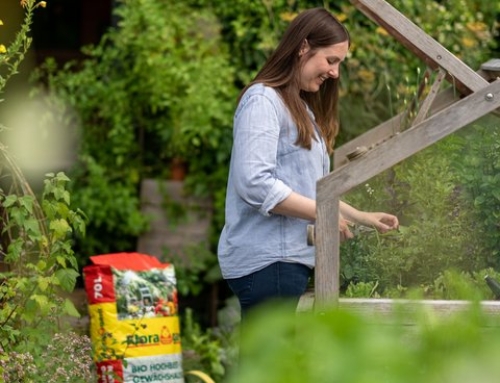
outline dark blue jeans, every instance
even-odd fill
[[[229,286],[238,299],[241,307],[242,317],[246,315],[249,309],[273,299],[279,299],[291,304],[295,310],[301,295],[306,291],[310,277],[312,273],[312,269],[304,265],[296,263],[277,262],[261,270],[240,278],[226,280]]]

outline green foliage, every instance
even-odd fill
[[[84,220],[81,211],[70,209],[70,196],[66,188],[69,179],[62,173],[56,175],[48,173],[40,205],[22,177],[15,165],[11,174],[3,170],[4,175],[8,174],[12,181],[10,192],[1,191],[0,204],[2,212],[2,257],[5,271],[0,272],[0,299],[2,303],[0,310],[0,349],[6,353],[0,369],[9,381],[30,382],[45,382],[48,375],[52,376],[54,363],[60,366],[56,361],[62,349],[68,344],[67,339],[61,343],[53,342],[55,337],[71,337],[67,327],[62,326],[61,318],[80,315],[71,300],[63,297],[63,293],[73,292],[79,273],[77,263],[72,247],[72,236],[76,234],[83,235],[85,230]],[[75,363],[64,364],[64,368],[59,370],[52,381],[79,381],[78,378],[92,378],[90,346],[75,333],[73,339],[77,342],[83,342],[89,347],[80,349],[83,353],[77,357]],[[8,159],[8,154],[2,152],[2,163],[13,165]],[[73,376],[78,380],[67,380],[68,376]]]
[[[341,257],[342,257],[340,275],[340,280],[341,288],[344,289],[351,284],[359,281],[364,282],[376,280],[377,275],[367,262],[367,255],[370,254],[370,248],[369,243],[365,240],[360,235],[356,235],[353,239],[343,242],[340,247]]]
[[[363,316],[340,310],[328,310],[320,314],[306,313],[294,316],[280,310],[280,306],[274,304],[266,307],[249,320],[242,335],[240,365],[229,376],[228,383],[260,382],[264,383],[327,382],[408,382],[468,382],[472,381],[493,382],[497,380],[500,369],[496,361],[500,355],[498,343],[500,332],[498,327],[487,327],[498,322],[495,318],[488,318],[474,305],[460,313],[438,316],[416,306],[413,312],[401,308],[401,314],[396,309],[391,319],[392,326],[373,314]],[[407,326],[408,320],[416,322],[414,326]]]
[[[0,276],[0,299],[2,303],[0,310],[1,346],[4,350],[11,351],[19,348],[29,350],[39,344],[46,344],[51,333],[47,329],[55,330],[54,315],[79,315],[70,300],[62,300],[58,293],[72,291],[78,275],[76,260],[71,246],[73,234],[84,234],[85,228],[82,212],[78,209],[74,210],[70,209],[70,195],[66,189],[69,179],[62,173],[47,175],[40,203],[19,168],[5,147],[0,145],[0,158],[2,177],[2,187],[0,191],[0,205],[2,226],[1,239],[1,259],[3,266]],[[9,77],[15,74],[31,42],[29,35],[33,10],[43,4],[32,1],[26,1],[21,4],[25,7],[25,17],[14,42],[3,56],[1,64],[7,68],[8,75],[2,78],[2,90]],[[32,331],[20,331],[26,327]]]
[[[226,132],[216,125],[221,123],[227,128],[228,106],[223,101],[231,100],[233,89],[232,80],[232,70],[225,64],[226,52],[220,43],[218,22],[208,10],[196,10],[188,7],[181,3],[172,3],[152,1],[126,1],[117,8],[116,13],[120,20],[117,29],[109,35],[113,44],[121,55],[121,64],[130,71],[128,80],[136,97],[142,112],[139,116],[146,132],[157,136],[164,146],[159,153],[167,158],[179,156],[187,159],[200,153],[202,149],[219,147],[220,139]],[[139,30],[144,37],[138,39]]]
[[[366,185],[353,192],[348,198],[356,205],[367,209],[393,211],[399,216],[402,225],[398,233],[390,235],[381,235],[374,233],[364,233],[359,235],[358,246],[342,249],[359,254],[361,250],[364,254],[358,256],[358,263],[362,262],[367,267],[356,277],[362,281],[379,281],[382,293],[386,287],[413,287],[432,284],[441,273],[448,269],[455,269],[467,271],[479,270],[489,265],[483,254],[484,243],[478,232],[470,229],[475,226],[475,215],[472,204],[465,199],[456,174],[451,170],[453,158],[450,154],[456,150],[457,137],[452,136],[396,166],[389,171],[374,178]],[[352,263],[353,255],[344,258]],[[346,262],[345,270],[349,267]]]
[[[389,240],[387,252],[381,249],[373,256],[386,275],[392,275],[391,282],[408,286],[412,286],[434,280],[439,272],[449,268],[457,267],[463,270],[474,270],[485,266],[484,261],[480,256],[481,241],[474,231],[468,230],[474,222],[470,207],[460,197],[460,191],[457,187],[453,173],[449,171],[450,163],[443,148],[444,142],[433,147],[396,168],[396,178],[400,184],[395,187],[399,200],[401,220],[406,229],[401,236]],[[399,267],[392,268],[390,258],[398,259]]]
[[[338,15],[350,31],[352,45],[342,73],[341,131],[339,142],[347,141],[399,112],[408,111],[411,104],[417,100],[417,90],[424,79],[425,64],[383,29],[369,19],[350,3],[342,1]],[[498,5],[491,3],[487,4],[474,0],[465,0],[451,3],[447,2],[430,1],[422,5],[406,0],[389,1],[391,5],[473,69],[478,69],[481,64],[491,58],[492,50],[496,48],[495,37],[498,33],[496,18],[499,13]]]
[[[135,240],[147,227],[149,219],[140,212],[140,204],[136,182],[127,178],[121,178],[89,156],[82,155],[78,166],[73,171],[74,180],[71,187],[72,195],[77,204],[85,209],[88,230],[86,237],[77,237],[76,249],[80,266],[85,266],[90,255],[110,253],[117,251],[130,251],[135,250]]]
[[[32,41],[32,39],[29,34],[33,20],[33,16],[34,10],[40,6],[40,3],[30,0],[21,2],[25,9],[24,18],[19,30],[16,34],[13,42],[6,46],[4,45],[5,41],[0,41],[0,94],[3,94],[7,82],[10,78],[18,73],[19,66],[25,58]],[[3,24],[3,20],[0,18],[0,28]],[[0,102],[3,101],[1,98]]]
[[[69,299],[64,300],[60,298],[60,291],[72,292],[78,275],[76,260],[71,245],[71,237],[74,232],[83,234],[84,228],[83,217],[79,210],[74,211],[69,208],[69,195],[64,186],[69,180],[64,174],[48,175],[46,182],[41,206],[39,206],[34,196],[29,194],[2,193],[0,203],[5,213],[2,219],[4,228],[2,233],[3,243],[2,253],[4,262],[8,265],[8,270],[0,274],[1,280],[0,286],[2,305],[0,312],[1,336],[4,340],[1,346],[5,349],[16,349],[20,346],[29,350],[39,344],[46,344],[50,339],[51,333],[46,331],[52,327],[57,328],[57,324],[52,321],[59,315],[80,316]],[[32,328],[32,331],[19,331],[23,328]]]
[[[77,383],[98,381],[94,370],[90,368],[93,364],[90,339],[86,336],[81,336],[73,332],[69,332],[64,334],[55,334],[50,343],[41,351],[41,355],[34,357],[31,353],[27,352],[22,353],[14,352],[0,356],[0,382],[39,383],[45,383],[49,382],[58,383]]]
[[[458,143],[458,150],[454,157],[454,167],[458,174],[458,178],[469,200],[473,201],[476,219],[472,226],[476,233],[480,233],[482,243],[485,248],[484,255],[491,263],[498,265],[500,261],[500,235],[499,231],[500,223],[500,119],[491,117],[474,125],[462,134]]]
[[[345,296],[349,298],[378,298],[379,296],[377,292],[378,284],[377,282],[360,282],[356,283],[350,283],[346,289]]]
[[[438,299],[442,299],[455,300],[459,299],[464,300],[484,300],[493,298],[492,294],[484,280],[484,276],[487,275],[493,276],[497,274],[490,269],[488,272],[485,270],[473,273],[459,272],[455,270],[448,270],[442,273],[435,281],[433,285],[427,290],[427,294],[431,293],[433,298]]]
[[[170,251],[166,251],[163,255],[164,259],[167,259],[174,264],[176,268],[177,288],[180,294],[184,296],[190,295],[195,296],[199,294],[203,291],[204,287],[213,283],[221,279],[220,270],[218,266],[217,260],[212,251],[209,250],[207,244],[203,243],[187,245],[182,249],[182,254],[175,254]]]
[[[472,298],[493,299],[483,280],[484,275],[494,273],[492,268],[489,273],[481,271],[488,267],[498,268],[498,250],[500,235],[497,229],[499,205],[498,192],[498,119],[490,116],[473,125],[466,128],[373,179],[367,184],[352,192],[348,197],[354,204],[376,210],[380,209],[397,212],[402,224],[398,235],[384,236],[366,233],[360,235],[355,240],[342,244],[342,275],[347,296],[373,296],[368,291],[364,291],[362,285],[355,287],[357,283],[378,281],[377,294],[390,297],[400,297],[419,290],[423,296],[439,299],[468,299]],[[469,297],[461,287],[472,284],[480,288]]]
[[[276,46],[280,37],[288,23],[295,14],[300,4],[310,4],[314,2],[301,1],[292,6],[285,0],[254,2],[242,0],[232,1],[230,8],[225,1],[199,0],[189,0],[195,5],[206,7],[211,6],[223,26],[223,38],[232,53],[230,58],[232,67],[237,68],[236,79],[239,87],[247,84]]]
[[[227,164],[230,148],[230,128],[232,108],[235,97],[233,70],[228,64],[228,53],[220,42],[218,22],[208,9],[194,9],[181,2],[162,2],[147,0],[120,2],[116,8],[117,26],[106,33],[99,45],[85,48],[86,59],[78,65],[71,63],[63,69],[54,67],[50,61],[44,64],[45,73],[38,79],[44,78],[54,100],[62,100],[63,108],[77,116],[65,122],[79,126],[80,137],[79,160],[71,174],[73,180],[72,193],[75,201],[88,215],[88,240],[79,242],[80,257],[85,261],[90,254],[134,249],[137,236],[147,228],[147,220],[141,216],[138,193],[141,180],[145,178],[169,178],[168,163],[179,157],[187,162],[189,169],[187,187],[195,196],[208,196],[223,187],[219,169]]]
[[[203,331],[198,324],[193,321],[192,310],[187,309],[181,321],[182,325],[182,335],[181,339],[183,351],[183,371],[198,370],[205,372],[216,381],[221,381],[226,373],[226,366],[230,363],[224,350],[223,346],[229,347],[229,344],[225,342],[224,338],[211,329]]]

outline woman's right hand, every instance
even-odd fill
[[[341,216],[340,215],[339,222],[340,240],[341,242],[354,237],[354,234],[350,231],[349,226],[349,222],[346,220]]]

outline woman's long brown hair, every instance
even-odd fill
[[[310,150],[314,133],[314,126],[308,114],[304,101],[312,110],[316,118],[316,122],[325,141],[330,155],[333,151],[334,140],[338,132],[338,113],[339,79],[330,78],[324,81],[318,92],[305,92],[300,90],[299,78],[301,61],[299,54],[305,40],[309,43],[310,50],[307,54],[314,55],[316,49],[348,41],[349,43],[349,35],[346,29],[330,12],[323,8],[314,8],[302,12],[293,20],[285,32],[278,46],[252,81],[242,90],[240,98],[249,86],[259,83],[275,88],[288,108],[298,129],[298,138],[296,144]]]

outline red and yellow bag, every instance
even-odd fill
[[[86,266],[83,270],[87,295],[89,303],[90,334],[94,350],[94,356],[99,376],[99,383],[113,383],[117,382],[132,383],[152,382],[161,383],[184,383],[180,331],[175,273],[173,265],[161,263],[156,257],[138,253],[116,253],[90,257],[93,265]]]

